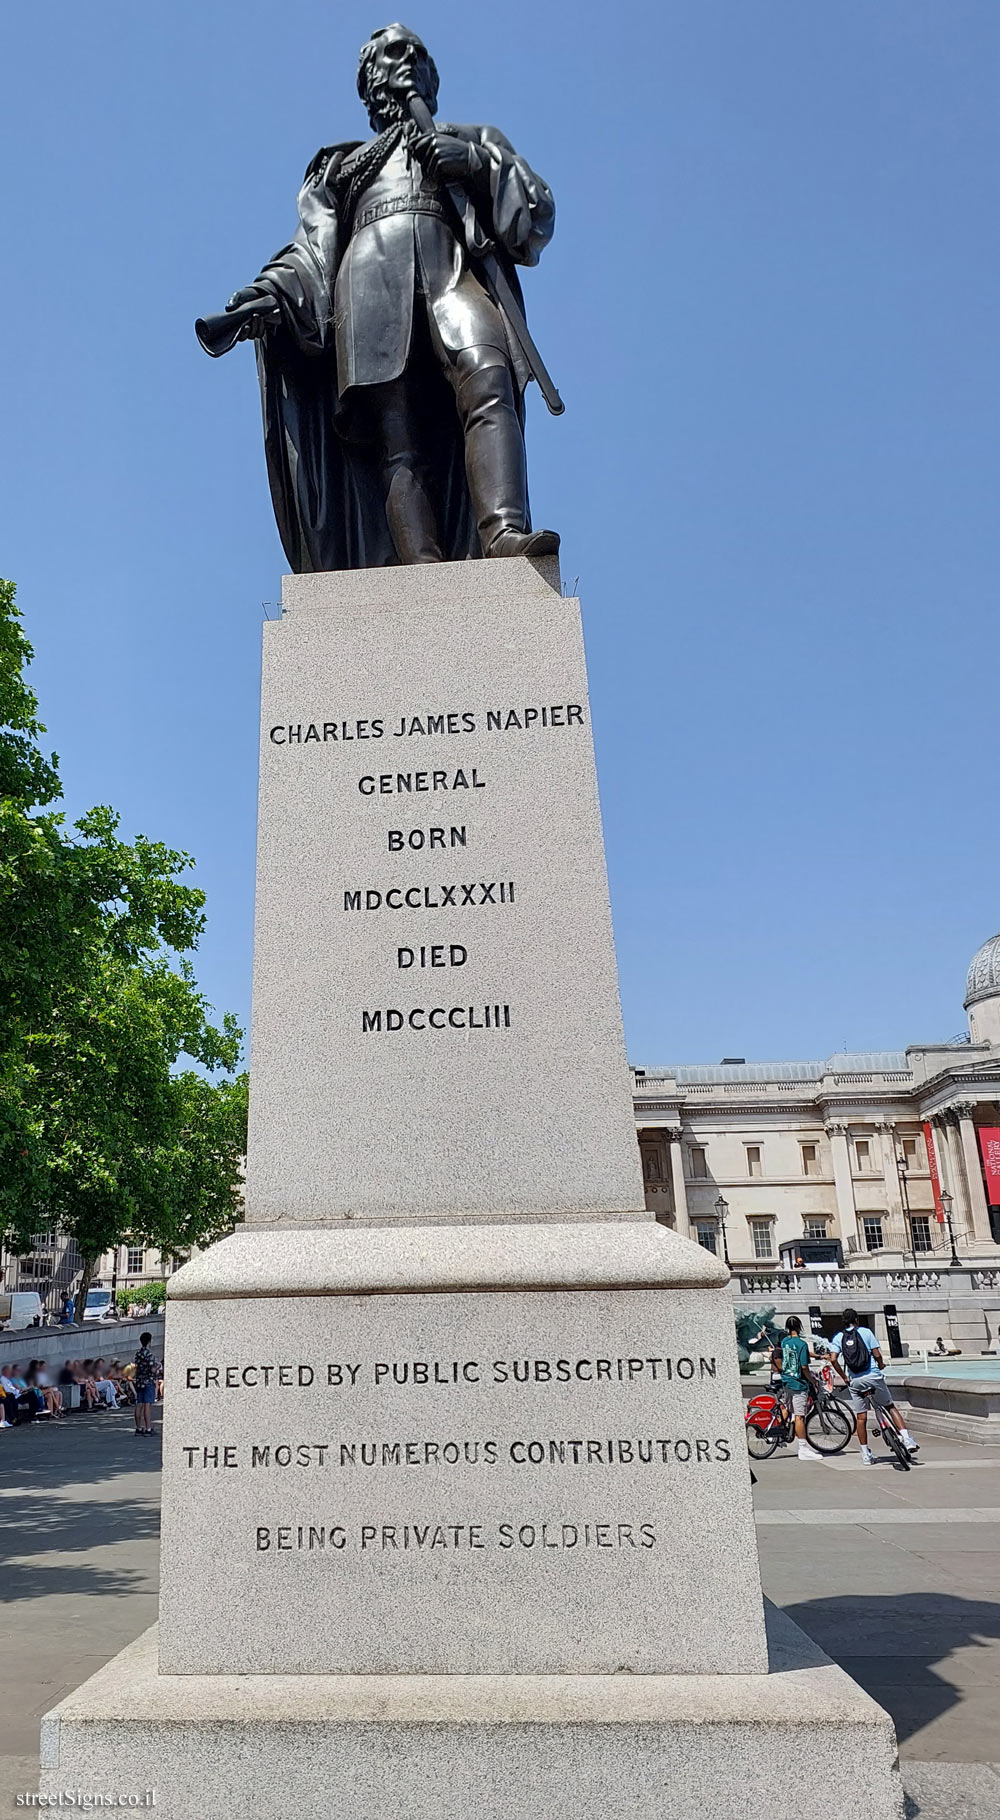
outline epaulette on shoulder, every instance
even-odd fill
[[[308,182],[320,172],[337,152],[346,157],[364,142],[359,141],[341,142],[320,148],[308,165],[304,174],[303,182]]]

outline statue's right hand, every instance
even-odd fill
[[[251,285],[236,291],[226,305],[227,313],[248,305],[257,306],[241,327],[237,339],[261,339],[270,328],[276,325],[281,319],[280,307],[270,292]]]

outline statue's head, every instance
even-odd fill
[[[360,51],[357,84],[359,94],[367,109],[370,123],[378,132],[406,115],[406,95],[415,89],[432,113],[436,112],[439,81],[436,66],[419,36],[404,24],[396,23],[376,30]]]

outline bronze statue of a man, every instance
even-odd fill
[[[554,205],[549,189],[495,127],[433,125],[439,81],[433,61],[416,33],[397,23],[376,31],[360,53],[358,87],[376,137],[322,148],[308,167],[298,201],[300,222],[294,238],[227,307],[228,314],[198,323],[198,335],[209,352],[222,353],[238,339],[256,340],[270,487],[283,547],[294,572],[556,552],[558,535],[531,529],[525,464],[523,394],[528,378],[538,377],[551,410],[563,408],[527,331],[515,266],[535,264],[554,230]]]

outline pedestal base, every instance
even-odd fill
[[[901,1820],[903,1809],[893,1728],[887,1715],[782,1614],[768,1608],[769,1674],[742,1676],[159,1676],[154,1629],[148,1632],[64,1701],[42,1723],[42,1790],[155,1791],[155,1813],[169,1820],[352,1820],[610,1820],[834,1820]]]

